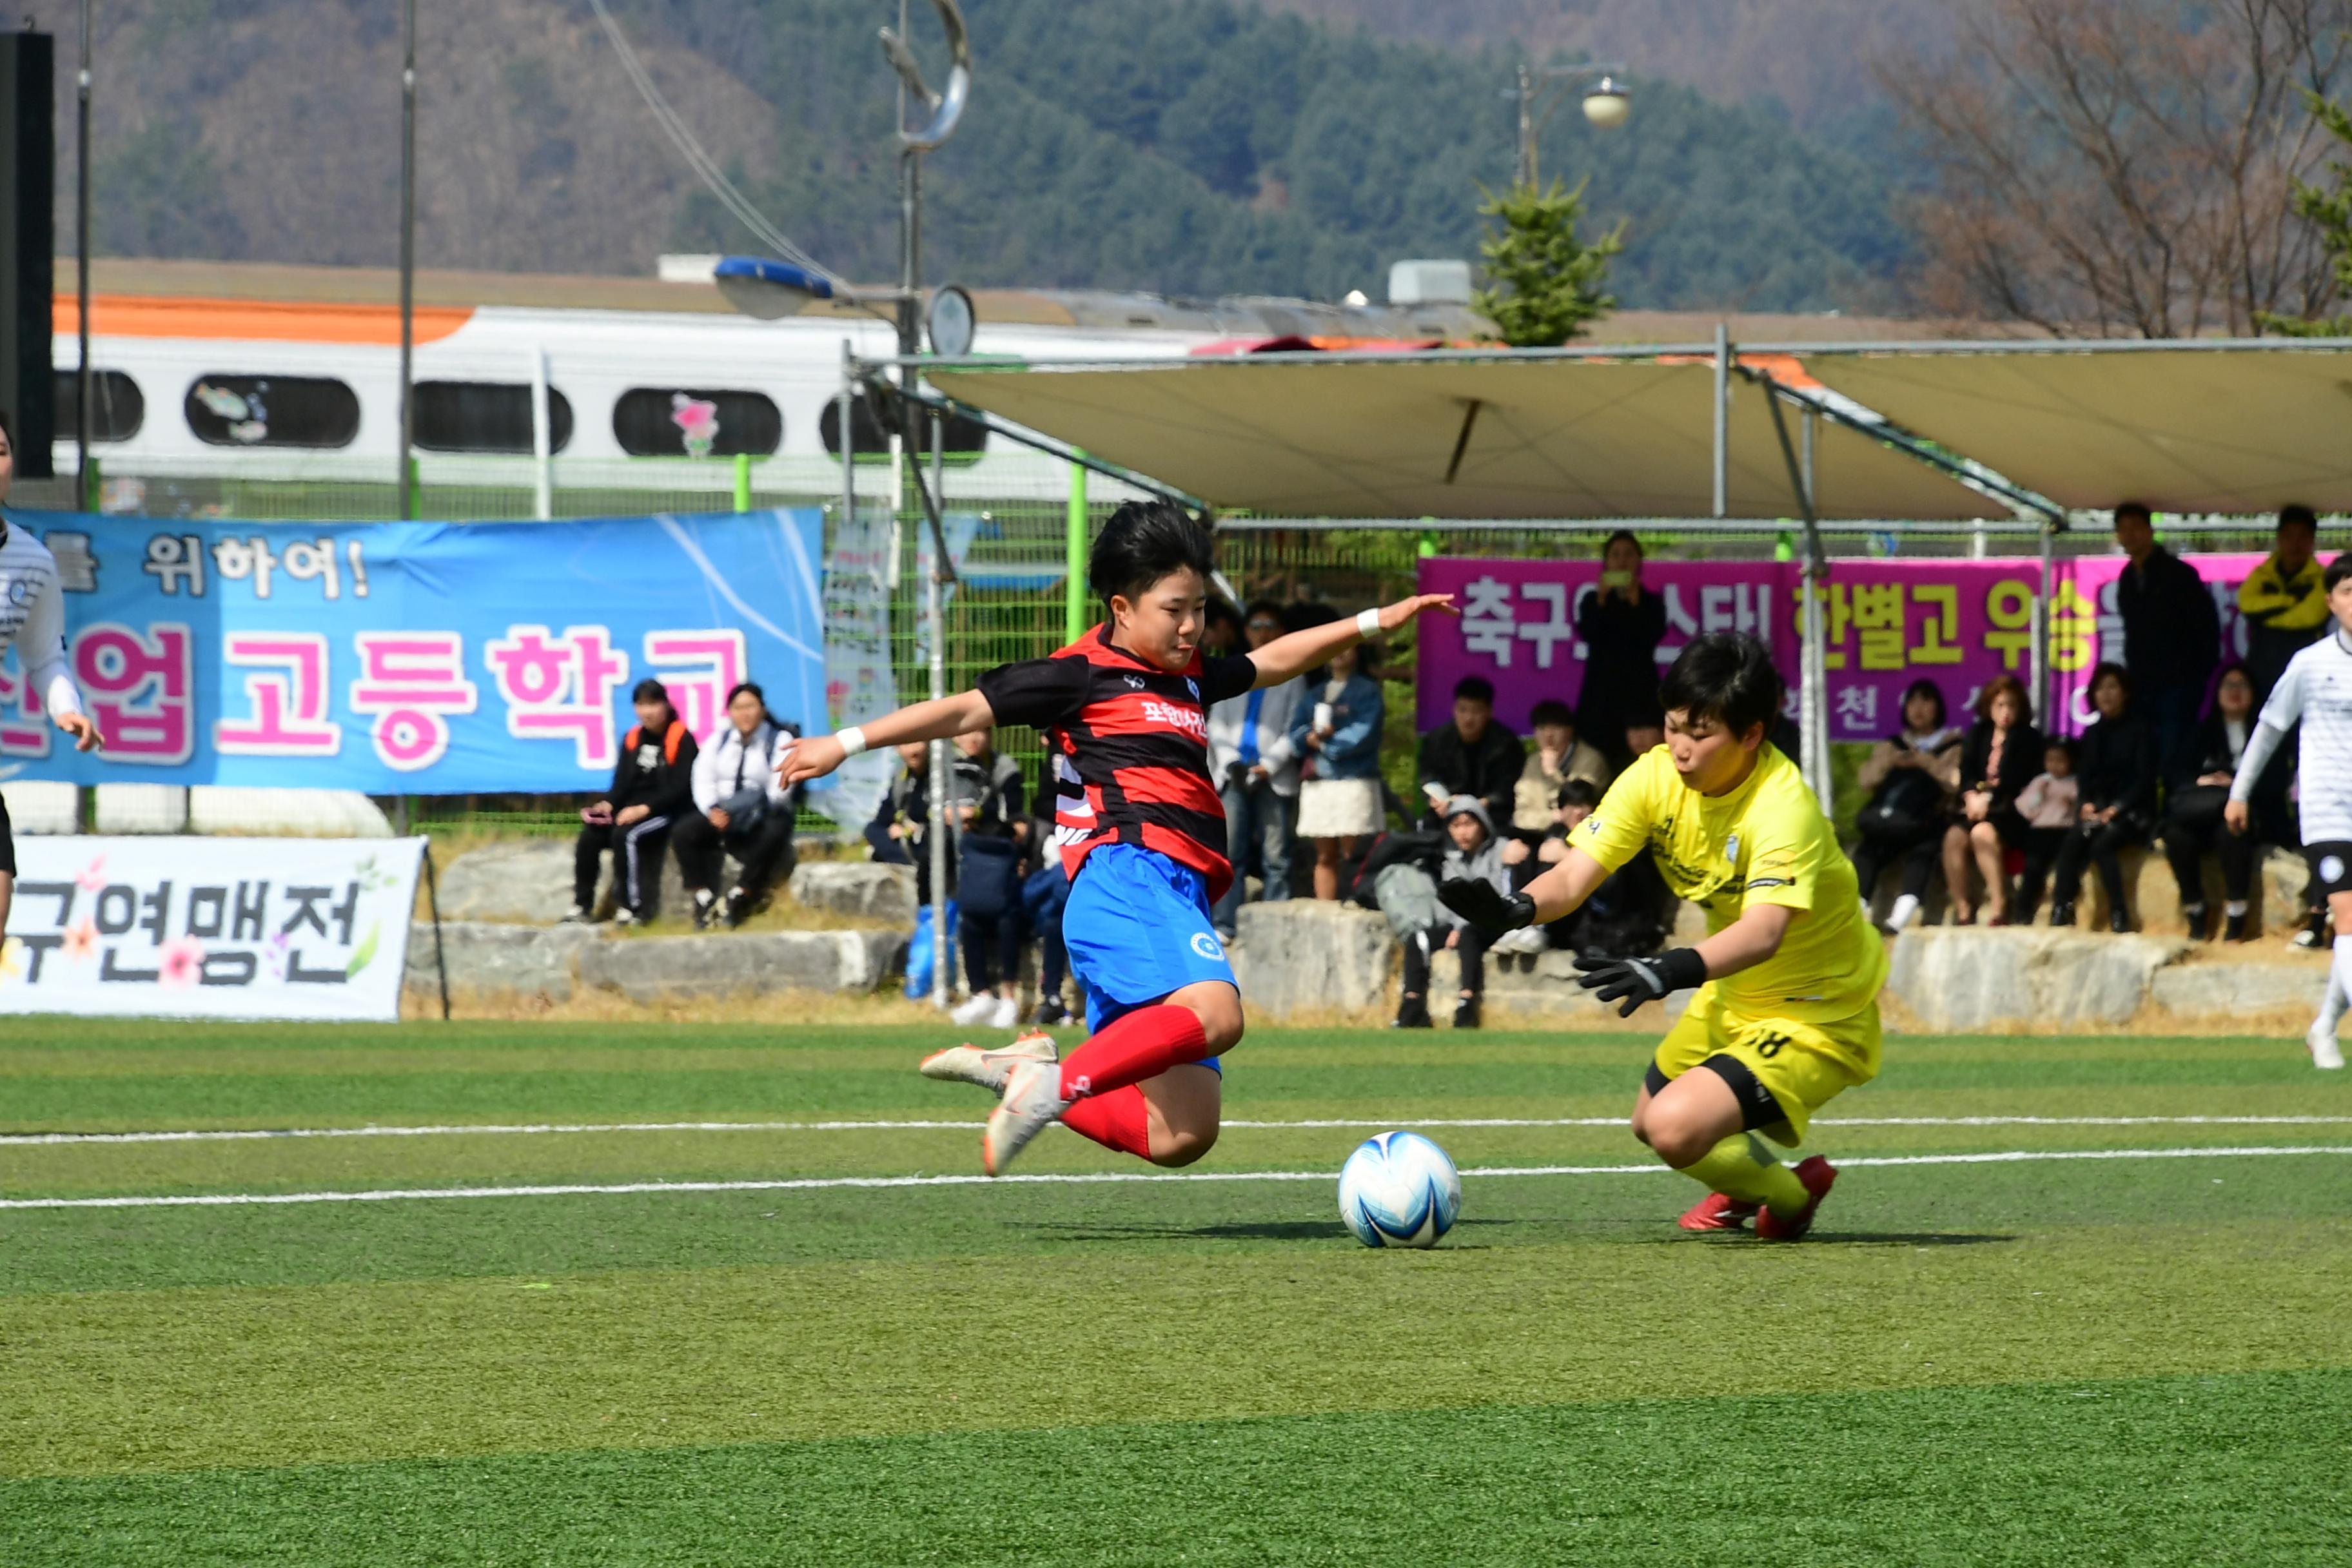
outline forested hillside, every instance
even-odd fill
[[[929,271],[976,284],[1136,288],[1179,293],[1379,293],[1392,258],[1475,254],[1478,184],[1509,175],[1511,54],[1391,42],[1220,0],[966,0],[980,66],[965,130],[929,167]],[[362,0],[127,0],[100,8],[96,188],[100,252],[383,264],[395,253],[398,42],[394,7]],[[421,253],[426,265],[642,272],[661,249],[750,247],[695,185],[629,87],[583,0],[478,0],[423,9],[420,78]],[[1591,211],[1631,222],[1616,289],[1627,305],[1790,310],[1885,305],[1905,260],[1879,165],[1793,129],[1774,107],[1713,102],[1683,85],[1643,81],[1633,126],[1603,137],[1566,106],[1545,142],[1545,170],[1591,180]],[[858,0],[629,0],[619,8],[665,92],[787,234],[841,270],[874,278],[894,268],[890,76],[873,38],[897,5]]]

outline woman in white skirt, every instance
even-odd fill
[[[1384,819],[1379,757],[1385,710],[1380,682],[1365,667],[1365,647],[1356,644],[1338,652],[1320,677],[1309,676],[1307,697],[1292,733],[1293,743],[1307,760],[1307,774],[1301,785],[1296,835],[1315,845],[1314,889],[1318,900],[1337,900],[1340,862],[1354,850],[1360,837],[1379,832]]]

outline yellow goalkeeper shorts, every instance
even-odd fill
[[[1773,1097],[1790,1136],[1769,1125],[1756,1129],[1788,1145],[1801,1142],[1811,1115],[1844,1089],[1869,1081],[1879,1071],[1882,1031],[1878,1005],[1874,999],[1860,1012],[1842,1019],[1813,1023],[1728,1012],[1711,984],[1702,988],[1657,1047],[1651,1081],[1671,1080],[1718,1054],[1737,1060]]]

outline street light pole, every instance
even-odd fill
[[[416,500],[410,478],[411,454],[414,448],[414,413],[413,409],[415,120],[415,0],[404,0],[400,238],[400,333],[399,443],[395,495],[399,518],[414,521]]]
[[[1583,95],[1584,116],[1596,129],[1612,130],[1622,125],[1630,113],[1631,99],[1613,75],[1627,68],[1620,62],[1535,69],[1522,62],[1517,68],[1517,131],[1516,183],[1522,187],[1534,185],[1538,172],[1538,138],[1570,88],[1581,83],[1591,83]],[[1538,113],[1538,98],[1543,100]]]

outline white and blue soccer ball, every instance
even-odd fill
[[[1391,1131],[1366,1140],[1349,1155],[1339,1176],[1339,1199],[1341,1219],[1360,1242],[1368,1247],[1431,1247],[1450,1229],[1458,1218],[1462,1197],[1459,1173],[1448,1154],[1430,1138],[1408,1131]]]

